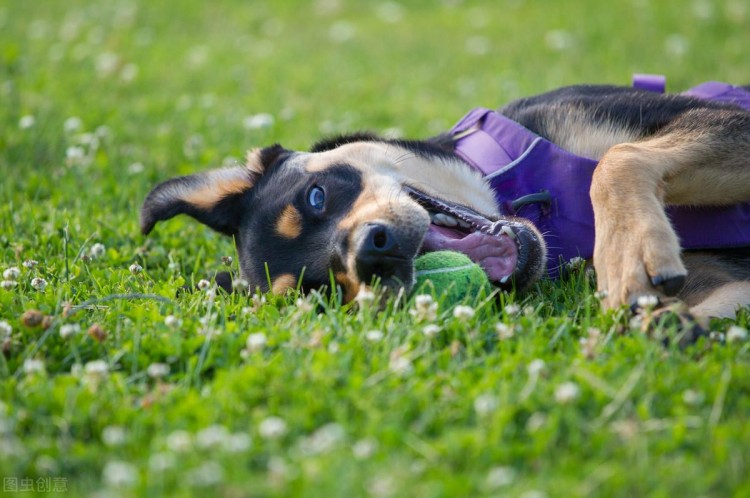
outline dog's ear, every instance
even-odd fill
[[[242,166],[223,168],[192,175],[174,178],[158,185],[147,195],[141,210],[141,230],[144,235],[150,233],[157,222],[169,219],[179,214],[186,214],[215,230],[226,235],[234,235],[239,225],[242,201],[264,173],[287,158],[290,152],[277,144],[263,149],[256,149],[248,153],[246,165]]]

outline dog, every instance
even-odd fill
[[[544,274],[549,242],[531,219],[504,214],[488,181],[455,152],[455,137],[448,133],[423,140],[387,139],[368,133],[355,133],[321,140],[308,151],[291,151],[278,144],[250,151],[243,166],[217,169],[163,181],[148,194],[141,211],[141,230],[147,235],[157,223],[183,213],[235,240],[242,278],[254,289],[283,293],[292,288],[307,290],[338,287],[345,303],[354,299],[361,287],[378,280],[385,289],[411,288],[415,280],[414,261],[422,252],[443,249],[461,250],[482,266],[495,286],[527,292]],[[604,309],[628,305],[642,296],[656,296],[665,302],[673,297],[683,303],[695,317],[734,317],[739,307],[750,305],[750,246],[685,252],[667,214],[666,206],[721,206],[750,202],[750,112],[734,105],[683,95],[664,95],[635,88],[603,85],[577,85],[510,102],[496,112],[566,151],[589,158],[596,163],[589,189],[594,221],[593,264]]]

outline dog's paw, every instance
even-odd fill
[[[627,196],[622,190],[612,186],[612,180],[601,174],[592,185],[591,195],[595,216],[594,266],[597,274],[598,289],[605,297],[602,303],[606,309],[628,304],[640,295],[675,296],[683,286],[687,272],[681,258],[678,238],[671,226],[662,205],[655,195],[632,191]]]
[[[684,303],[675,299],[654,300],[649,298],[636,300],[631,306],[631,310],[635,313],[642,333],[661,342],[665,347],[675,343],[680,349],[684,349],[694,344],[702,337],[708,337],[708,319],[697,317],[691,314]]]

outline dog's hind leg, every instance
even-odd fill
[[[687,271],[682,259],[678,237],[671,226],[664,209],[664,205],[728,205],[750,200],[750,113],[731,109],[694,109],[683,114],[655,134],[636,142],[616,145],[605,154],[595,171],[590,192],[595,216],[595,239],[594,260],[599,290],[606,292],[605,307],[613,307],[628,303],[640,295],[653,294],[660,296],[677,294],[684,283]]]
[[[750,307],[750,282],[745,281],[743,282],[731,282],[715,289],[701,301],[695,305],[690,307],[690,313],[695,316],[700,316],[730,318],[735,318],[738,308],[743,307]]]

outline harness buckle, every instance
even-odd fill
[[[543,190],[539,192],[523,196],[511,201],[510,206],[514,214],[517,213],[519,209],[527,205],[534,204],[542,204],[543,209],[548,210],[551,208],[552,198],[548,190]]]

